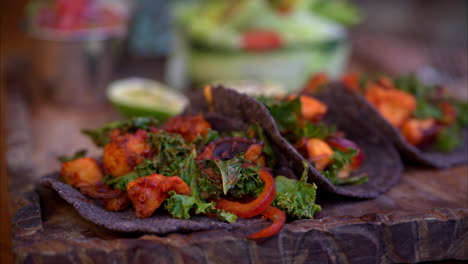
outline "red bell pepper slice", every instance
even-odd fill
[[[262,192],[256,199],[249,203],[244,204],[223,199],[215,201],[215,207],[235,214],[240,217],[249,218],[260,214],[271,204],[275,197],[276,193],[276,188],[272,174],[266,169],[261,169],[259,175],[260,173],[260,178],[264,183],[264,188]]]
[[[249,236],[252,239],[257,239],[269,237],[274,235],[281,231],[285,224],[286,219],[286,215],[283,211],[272,206],[270,206],[266,208],[266,210],[261,214],[265,217],[272,220],[272,224],[269,226]]]

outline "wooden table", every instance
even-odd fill
[[[64,110],[47,104],[35,109],[29,118],[20,97],[14,100],[10,97],[9,109],[18,113],[9,123],[10,155],[17,153],[9,163],[15,211],[19,209],[13,221],[14,251],[19,261],[68,261],[72,262],[87,261],[98,263],[103,259],[127,262],[139,262],[157,257],[163,264],[181,260],[191,262],[222,261],[226,263],[243,262],[265,263],[280,262],[286,263],[312,259],[331,262],[362,263],[414,262],[447,259],[468,259],[468,210],[467,183],[468,167],[464,166],[442,171],[418,168],[408,168],[398,185],[385,194],[373,200],[345,200],[318,198],[323,208],[315,220],[300,220],[289,223],[278,236],[258,244],[243,238],[242,234],[249,233],[248,229],[231,232],[218,230],[161,236],[138,234],[122,234],[109,231],[88,222],[79,216],[74,209],[49,189],[41,188],[31,191],[35,180],[46,173],[57,170],[60,166],[55,156],[72,154],[76,150],[84,147],[89,149],[92,155],[100,153],[80,131],[83,127],[94,128],[109,120],[120,117],[109,107],[104,107],[98,111],[74,110]]]
[[[235,263],[240,262],[263,263],[300,263],[312,260],[333,263],[380,263],[434,261],[446,259],[468,259],[468,165],[441,171],[419,168],[407,168],[399,184],[387,193],[373,200],[343,200],[321,196],[317,202],[324,207],[315,220],[300,220],[289,223],[279,235],[260,243],[244,239],[245,234],[251,232],[248,228],[230,232],[218,230],[160,236],[145,234],[123,234],[109,231],[88,222],[79,216],[73,208],[48,189],[35,187],[35,181],[46,173],[58,170],[59,164],[56,160],[57,155],[69,155],[81,148],[87,148],[92,156],[100,153],[80,131],[81,128],[95,128],[108,121],[120,117],[108,104],[94,110],[82,109],[65,109],[46,104],[40,104],[32,107],[21,92],[10,87],[7,108],[7,154],[10,177],[10,196],[12,200],[13,230],[13,250],[19,262],[75,262],[102,263],[106,261],[143,263],[157,261],[162,263],[187,262],[212,262]],[[134,68],[126,72],[127,76],[135,72]]]

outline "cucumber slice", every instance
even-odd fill
[[[135,116],[155,116],[159,121],[163,122],[170,117],[179,114],[184,108],[188,102],[187,98],[181,93],[162,84],[152,80],[141,78],[128,78],[130,79],[119,80],[111,83],[107,90],[107,97],[116,108],[123,114],[130,117]]]

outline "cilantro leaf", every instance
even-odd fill
[[[307,183],[307,163],[304,161],[304,171],[299,181],[281,176],[275,177],[276,191],[277,193],[273,205],[285,211],[289,215],[300,219],[303,218],[313,218],[314,213],[321,210],[320,206],[315,204],[316,192],[317,186],[314,184]]]
[[[74,153],[75,154],[71,157],[61,156],[57,157],[58,160],[63,163],[75,160],[79,158],[85,157],[87,152],[87,151],[85,148]]]

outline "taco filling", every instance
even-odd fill
[[[282,136],[290,142],[300,154],[328,179],[334,185],[365,183],[368,179],[366,175],[351,176],[352,172],[356,171],[361,165],[364,159],[364,154],[358,145],[345,137],[344,133],[337,131],[335,127],[325,124],[322,120],[327,113],[327,105],[315,98],[305,93],[298,95],[291,95],[279,98],[273,98],[259,97],[258,100],[264,104],[274,119],[279,130]],[[313,80],[315,84],[321,84],[322,81]]]
[[[434,86],[426,85],[418,81],[413,75],[401,76],[393,79],[383,76],[376,78],[368,78],[354,73],[350,73],[342,76],[342,82],[347,89],[360,94],[381,114],[383,118],[400,132],[406,141],[406,142],[423,150],[432,150],[444,152],[451,152],[462,144],[462,129],[468,126],[468,103],[457,101],[449,96],[446,88],[442,86]]]
[[[216,132],[202,114],[192,116],[178,116],[170,119],[160,127],[153,118],[135,118],[127,121],[110,123],[97,130],[85,130],[84,133],[90,136],[97,145],[103,148],[102,161],[86,156],[83,151],[71,158],[61,157],[62,165],[60,174],[64,181],[89,197],[102,200],[104,208],[109,211],[123,211],[133,206],[137,218],[147,218],[155,214],[170,214],[173,218],[187,219],[200,214],[231,223],[235,222],[238,217],[248,218],[262,215],[272,221],[271,225],[249,236],[254,239],[269,237],[279,232],[285,224],[287,215],[296,218],[312,218],[315,211],[321,210],[315,203],[316,185],[307,183],[307,167],[300,180],[289,179],[283,176],[274,177],[272,173],[275,162],[274,155],[259,126],[250,126],[246,131]],[[342,153],[348,153],[346,148]]]

